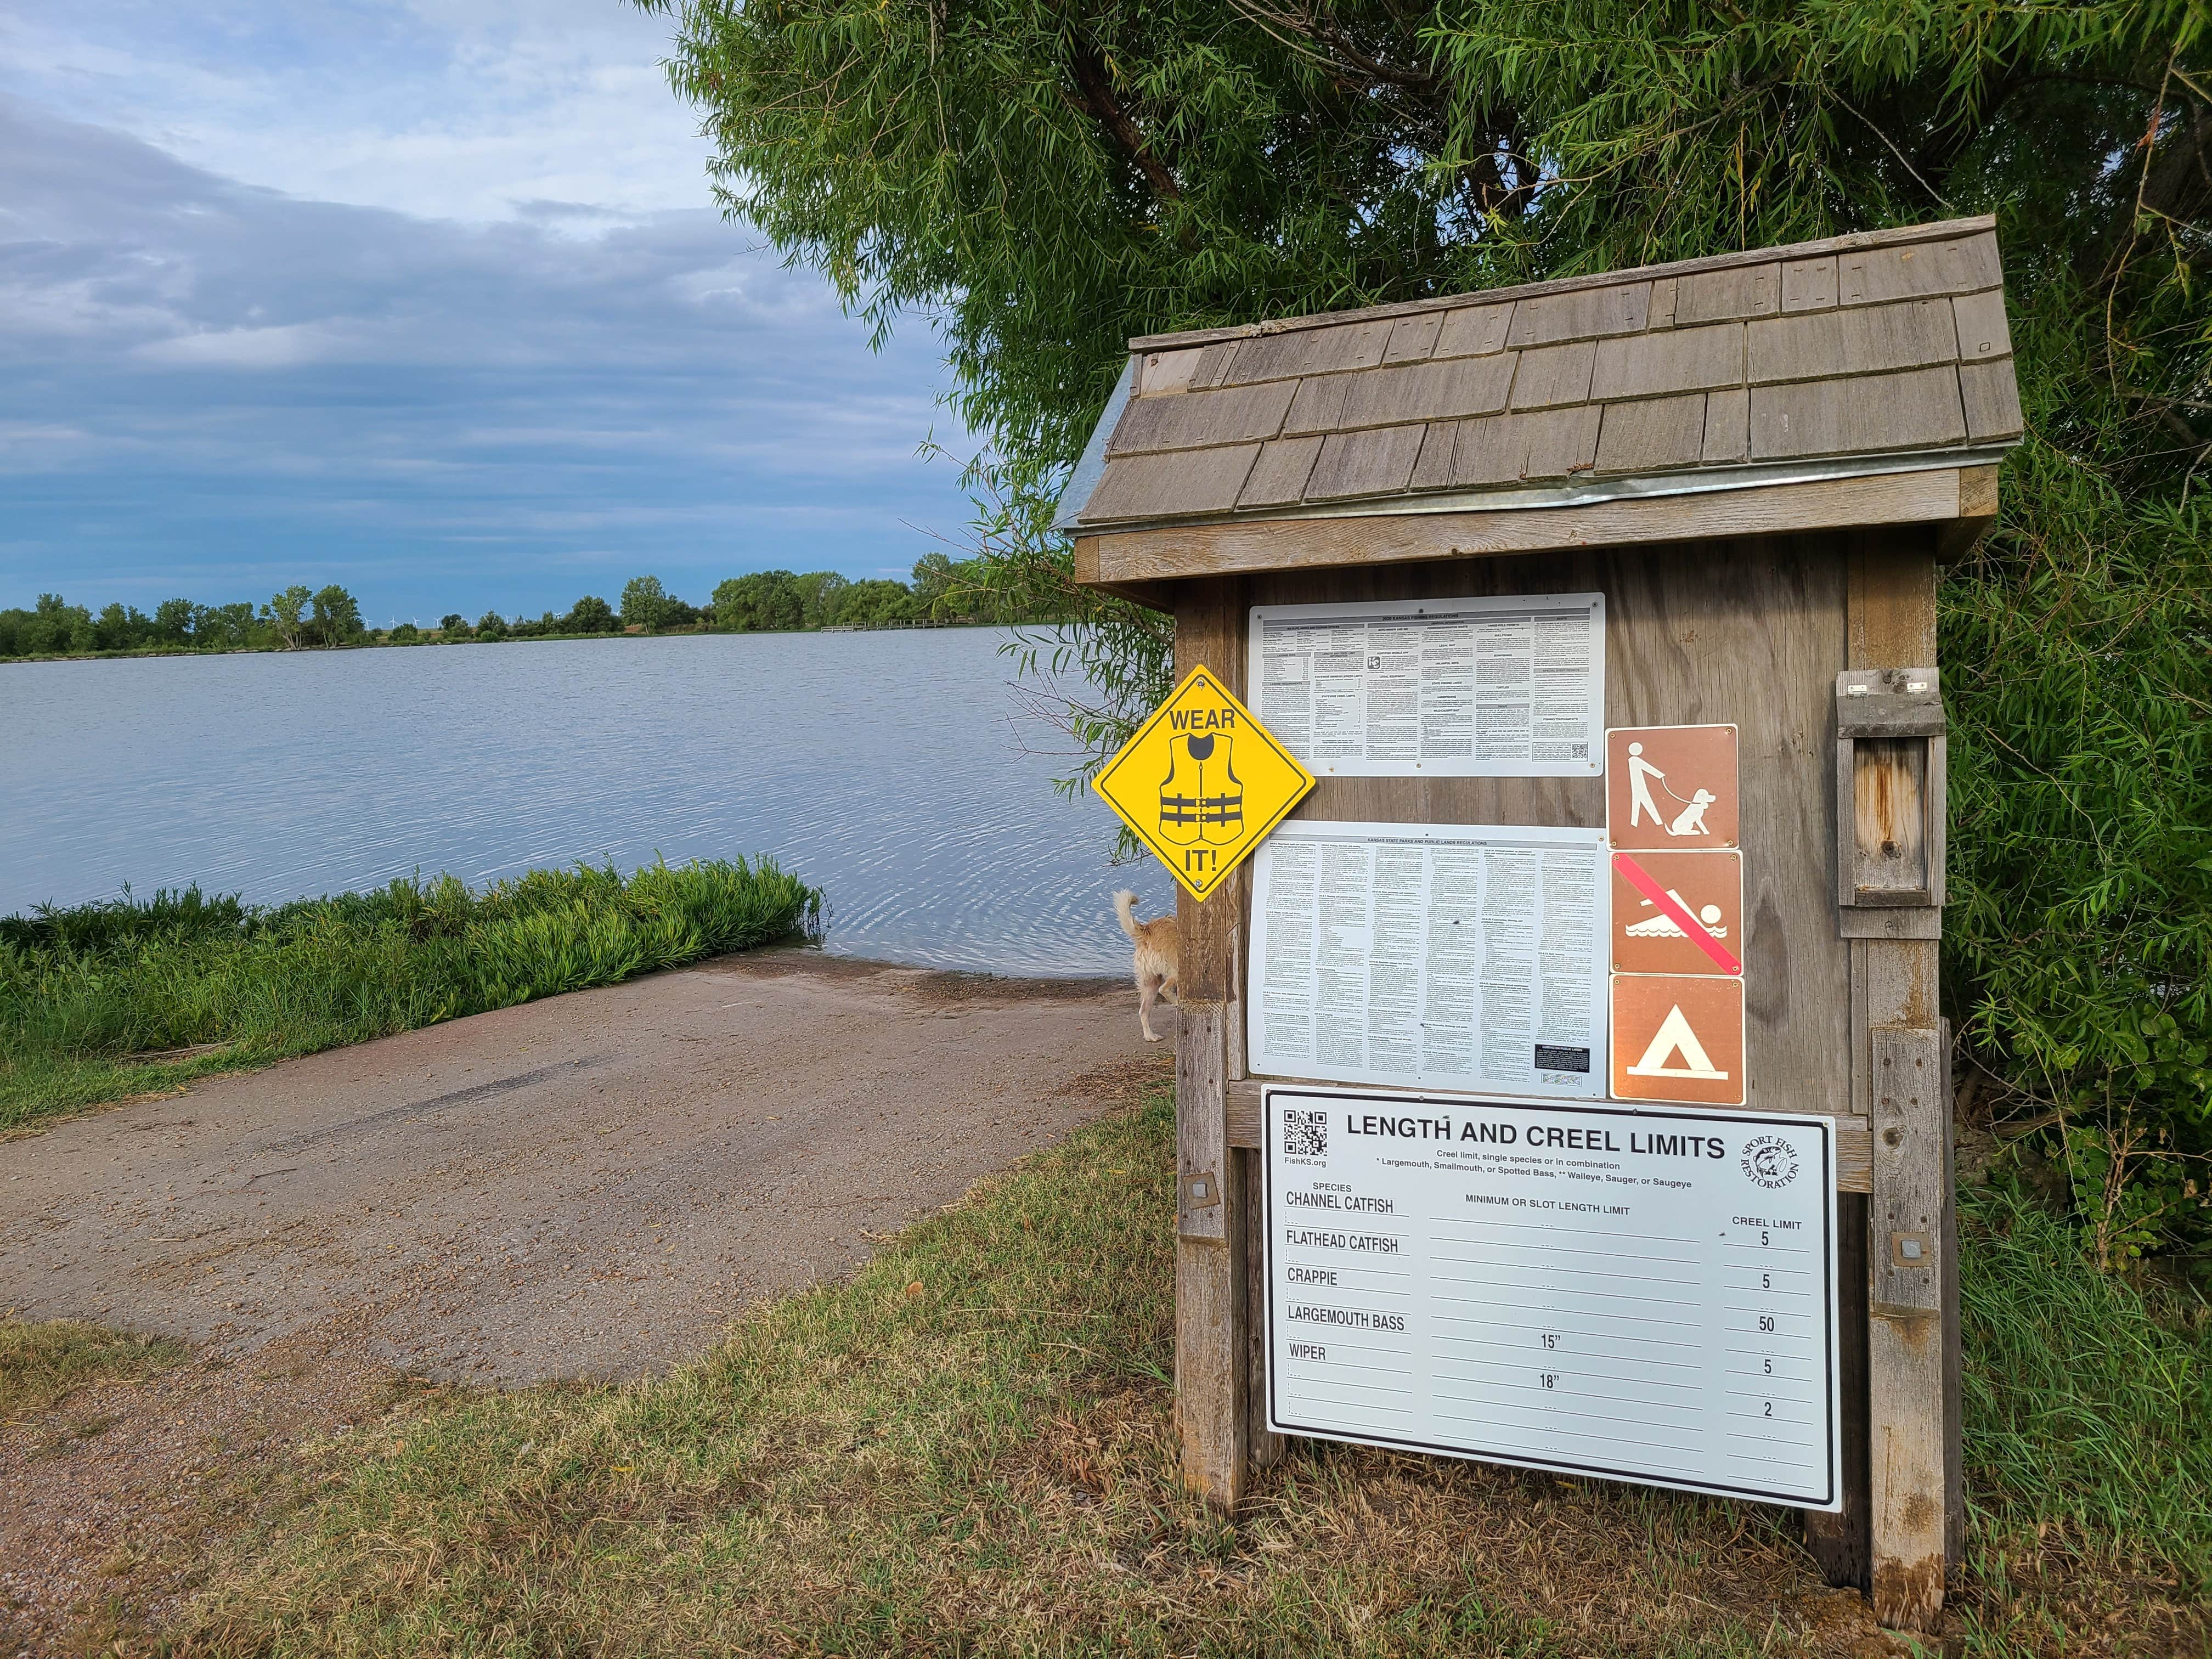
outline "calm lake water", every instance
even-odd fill
[[[1058,734],[1021,718],[999,630],[963,629],[826,635],[730,635],[21,665],[0,667],[0,914],[191,883],[264,902],[380,884],[397,875],[449,871],[477,885],[536,866],[768,854],[826,891],[833,910],[827,947],[849,955],[1009,974],[1104,975],[1127,971],[1127,949],[1111,918],[1111,890],[1135,887],[1150,915],[1170,902],[1172,882],[1154,865],[1107,866],[1113,819],[1095,798],[1066,802],[1048,781],[1071,767]]]

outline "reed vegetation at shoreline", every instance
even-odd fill
[[[648,866],[626,877],[612,867],[535,871],[478,892],[455,877],[397,879],[384,889],[261,908],[191,889],[0,918],[0,1133],[83,1106],[173,1087],[198,1075],[234,1070],[636,975],[802,934],[819,926],[822,894],[769,861],[737,860]]]

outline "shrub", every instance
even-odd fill
[[[534,872],[477,893],[451,875],[262,908],[191,888],[0,919],[0,1129],[80,1105],[162,1086],[189,1076],[325,1048],[763,945],[819,926],[822,895],[769,860],[647,866],[626,878],[611,867]]]

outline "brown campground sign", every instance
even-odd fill
[[[1194,898],[1206,899],[1315,785],[1315,779],[1213,675],[1200,666],[1185,678],[1092,781],[1095,790]]]
[[[1746,1102],[1743,872],[1738,838],[1737,728],[1731,725],[1616,728],[1607,731],[1607,824],[1612,881],[1611,942],[1610,1093],[1620,1100],[1740,1107]]]

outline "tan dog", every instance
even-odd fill
[[[1149,1017],[1158,996],[1163,994],[1179,1004],[1177,981],[1179,937],[1176,917],[1171,913],[1147,921],[1139,921],[1133,915],[1134,893],[1125,890],[1113,895],[1116,912],[1121,928],[1133,944],[1133,974],[1139,995],[1140,1025],[1146,1042],[1163,1040],[1153,1030]]]

